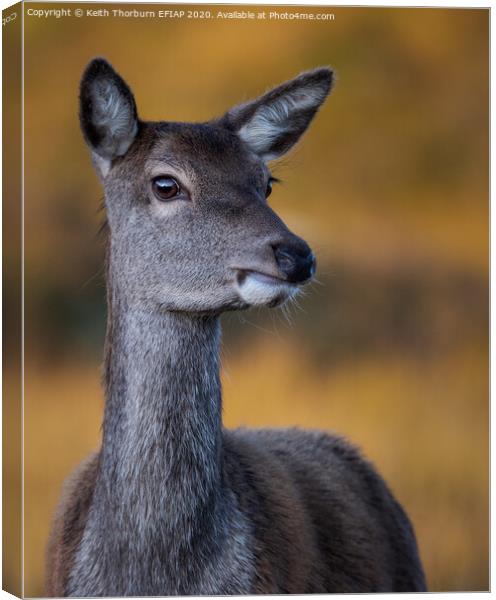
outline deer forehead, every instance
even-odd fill
[[[254,186],[263,185],[269,171],[263,161],[249,150],[236,134],[214,124],[163,123],[146,123],[143,133],[139,137],[137,146],[144,172],[148,175],[172,174],[183,175],[194,183],[208,184],[214,182],[217,184],[235,182],[239,185]]]

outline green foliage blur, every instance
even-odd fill
[[[274,174],[284,182],[271,194],[271,204],[294,231],[307,239],[318,257],[317,280],[299,300],[299,308],[225,315],[224,357],[225,422],[229,425],[295,425],[333,429],[351,438],[377,466],[413,519],[431,590],[488,590],[488,82],[489,10],[291,7],[284,10],[335,13],[334,21],[222,21],[104,18],[41,19],[25,17],[25,272],[26,276],[25,503],[26,596],[43,595],[44,545],[62,481],[82,457],[98,445],[103,402],[99,384],[99,366],[105,326],[103,242],[97,237],[102,191],[78,128],[77,101],[79,77],[89,59],[104,55],[133,87],[142,119],[208,120],[308,68],[330,64],[337,73],[336,88],[297,150],[274,166]]]

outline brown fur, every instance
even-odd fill
[[[371,465],[362,458],[357,450],[342,438],[321,432],[306,432],[298,430],[240,430],[224,431],[224,476],[236,492],[241,509],[253,519],[256,542],[256,577],[253,594],[287,593],[358,592],[411,591],[426,588],[420,565],[408,557],[413,532],[402,510]],[[64,596],[75,553],[83,531],[98,469],[98,454],[93,454],[81,464],[65,484],[61,501],[55,517],[48,549],[47,596]]]
[[[99,453],[93,453],[86,458],[63,484],[61,498],[54,516],[47,548],[47,560],[45,589],[47,597],[60,597],[64,596],[75,553],[77,549],[83,533],[92,497],[98,469]]]

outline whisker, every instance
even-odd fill
[[[105,270],[104,266],[101,266],[97,271],[82,283],[79,289],[79,291],[81,291],[86,288],[89,284],[95,280],[100,277],[102,277],[100,284],[104,286],[105,285],[104,276]]]
[[[255,329],[260,331],[264,333],[268,333],[272,335],[276,334],[276,332],[269,329],[267,329],[257,324],[250,321],[245,317],[241,316],[239,316],[239,320],[241,324],[245,324],[254,328]]]

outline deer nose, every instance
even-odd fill
[[[300,245],[279,245],[273,248],[277,264],[280,270],[285,275],[287,282],[300,284],[305,282],[312,278],[316,269],[316,259],[308,245],[305,242]]]

